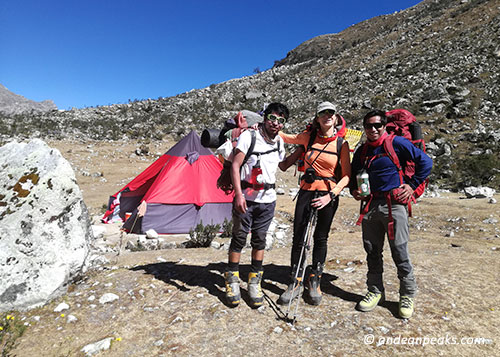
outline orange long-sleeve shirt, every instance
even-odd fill
[[[335,176],[335,169],[340,158],[342,177],[337,179],[337,183],[330,180],[315,180],[311,185],[301,179],[301,189],[312,191],[331,191],[337,196],[348,184],[350,179],[351,173],[350,154],[348,141],[344,141],[341,147],[341,151],[339,156],[325,152],[321,152],[322,149],[330,152],[337,152],[337,139],[333,140],[327,146],[327,141],[317,135],[310,149],[305,153],[305,169],[312,166],[315,171],[317,176],[326,177],[331,177]],[[283,139],[285,143],[302,145],[307,149],[310,137],[310,132],[304,132],[297,134],[287,134],[280,132],[279,134]]]

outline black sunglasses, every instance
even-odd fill
[[[326,115],[330,116],[335,114],[335,111],[333,110],[327,109],[325,110],[324,110],[318,113],[318,116]]]
[[[384,125],[383,123],[379,122],[375,123],[368,123],[364,124],[364,128],[367,129],[373,129],[371,128],[379,129],[383,127]]]

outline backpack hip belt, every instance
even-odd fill
[[[324,177],[316,175],[314,175],[314,180],[324,181],[322,180],[333,181],[335,183],[337,183],[337,178],[333,176],[329,177]],[[305,180],[304,175],[302,175],[301,178],[301,180]]]
[[[256,187],[256,185],[255,185],[243,180],[242,182],[241,180],[241,188],[244,189],[251,188],[255,190],[261,190]],[[263,190],[275,189],[275,184],[264,183],[263,186]]]
[[[392,203],[407,205],[410,218],[411,216],[411,206],[410,202],[415,199],[413,197],[409,201],[405,203],[395,199],[394,192],[396,189],[390,191],[378,192],[371,193],[368,200],[361,204],[360,209],[360,215],[355,225],[360,225],[364,217],[369,211],[371,202],[375,199],[379,199],[384,198],[387,204],[388,208],[388,225],[387,232],[389,240],[394,240],[395,237],[394,232],[394,220],[392,214]]]

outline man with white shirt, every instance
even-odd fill
[[[229,248],[228,269],[225,274],[226,288],[226,298],[229,305],[236,306],[240,303],[241,296],[239,286],[239,264],[242,250],[246,244],[247,235],[251,232],[251,244],[252,248],[251,269],[248,279],[248,291],[252,307],[257,307],[263,304],[264,298],[261,288],[261,283],[263,272],[262,266],[267,232],[273,218],[276,204],[275,176],[279,163],[285,159],[285,150],[283,141],[278,134],[284,125],[289,116],[289,109],[281,103],[270,103],[264,111],[264,121],[259,126],[257,130],[246,130],[239,137],[232,161],[231,174],[235,195],[233,203],[233,229],[231,243]]]

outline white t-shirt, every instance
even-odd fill
[[[262,172],[264,183],[274,184],[276,179],[276,173],[279,163],[285,159],[285,151],[283,139],[278,136],[278,142],[269,145],[263,138],[259,131],[255,129],[256,139],[253,153],[262,153],[279,147],[279,151],[275,151],[264,155],[260,155],[260,165]],[[251,188],[242,190],[246,200],[262,203],[270,203],[276,201],[276,193],[275,189],[261,190],[255,190]],[[258,155],[252,154],[246,163],[241,169],[241,180],[250,181],[253,166],[257,163]],[[239,136],[236,148],[246,154],[251,144],[251,130],[246,130]]]

